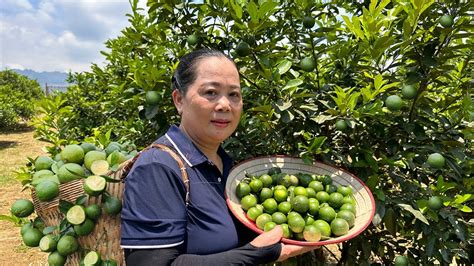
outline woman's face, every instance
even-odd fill
[[[240,80],[238,72],[233,62],[224,57],[206,57],[198,61],[196,67],[196,80],[189,86],[185,96],[176,89],[173,93],[173,99],[176,107],[181,115],[181,122],[180,126],[192,140],[201,146],[213,146],[218,145],[232,134],[235,130],[239,122],[243,104],[240,86]]]

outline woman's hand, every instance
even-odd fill
[[[319,246],[302,246],[292,245],[281,243],[282,247],[281,251],[280,256],[277,261],[279,262],[284,261],[291,257],[297,256],[313,250],[319,248]]]
[[[262,247],[272,245],[280,241],[283,236],[283,232],[281,226],[276,226],[275,228],[267,232],[261,234],[249,243],[255,247]],[[281,251],[280,256],[277,261],[281,262],[291,257],[297,256],[312,250],[319,248],[319,246],[301,246],[285,244],[281,243],[282,247]]]
[[[276,226],[275,228],[267,232],[264,232],[257,237],[249,243],[255,247],[263,247],[272,245],[280,241],[283,236],[283,231],[281,227],[282,226]]]

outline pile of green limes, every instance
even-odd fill
[[[273,229],[277,224],[282,226],[284,238],[302,241],[315,242],[345,235],[354,224],[356,215],[356,203],[350,186],[336,186],[329,175],[312,175],[304,173],[290,174],[282,172],[280,168],[274,166],[265,174],[258,176],[247,176],[241,180],[236,189],[236,194],[240,200],[242,209],[246,212],[248,219],[252,220],[259,229],[266,231]]]
[[[83,143],[66,145],[60,152],[54,155],[47,155],[39,156],[24,168],[22,173],[24,185],[34,190],[37,198],[40,202],[49,202],[57,200],[60,194],[61,185],[76,180],[83,179],[83,186],[84,194],[78,197],[74,203],[60,199],[58,209],[65,217],[55,225],[46,226],[40,217],[28,221],[27,218],[35,212],[33,201],[26,199],[19,199],[14,202],[11,208],[12,215],[18,218],[26,218],[21,220],[22,225],[21,234],[24,244],[29,247],[38,247],[42,251],[50,253],[48,260],[49,265],[65,265],[68,256],[80,250],[79,238],[93,233],[95,227],[102,215],[109,215],[114,216],[120,214],[122,207],[122,203],[120,199],[106,191],[107,184],[111,182],[121,182],[108,176],[109,171],[116,171],[120,164],[134,157],[137,153],[135,144],[111,142],[106,146],[99,147],[92,143],[84,142]],[[114,260],[101,260],[100,255],[97,251],[92,250],[82,257],[86,265],[114,265]],[[88,204],[88,197],[101,197],[101,204]]]

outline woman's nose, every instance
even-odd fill
[[[231,108],[230,104],[230,100],[227,97],[223,96],[219,98],[218,103],[216,107],[217,111],[226,112],[230,110]]]

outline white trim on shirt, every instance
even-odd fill
[[[180,245],[184,243],[184,239],[183,241],[177,243],[161,245],[143,245],[135,246],[125,245],[121,245],[121,248],[124,249],[154,249],[167,248],[176,246]]]
[[[184,155],[175,143],[169,136],[166,132],[165,136],[171,143],[174,147],[176,150],[186,162],[191,168],[193,166]]]

